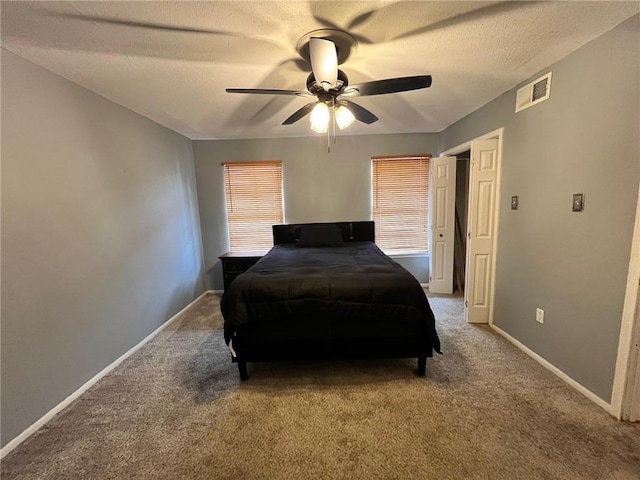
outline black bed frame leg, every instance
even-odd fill
[[[426,363],[427,357],[425,356],[419,356],[418,358],[418,362],[417,375],[421,377],[425,376],[426,370]]]
[[[238,361],[238,366],[240,377],[242,381],[248,380],[249,376],[248,378],[247,366],[246,362],[240,361]]]

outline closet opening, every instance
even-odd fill
[[[471,152],[468,150],[456,155],[456,185],[455,208],[454,262],[453,289],[454,292],[464,293],[465,289],[466,262],[467,254],[467,231],[469,182],[470,162]]]

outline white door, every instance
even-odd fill
[[[456,157],[439,157],[430,159],[430,223],[431,227],[430,250],[430,272],[429,289],[431,293],[451,294],[453,290],[453,272],[455,205],[456,168]]]
[[[473,140],[471,151],[471,159],[468,220],[467,267],[465,299],[466,316],[468,323],[488,323],[493,299],[491,294],[493,278],[495,226],[497,213],[498,147],[498,139]]]

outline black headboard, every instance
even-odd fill
[[[344,242],[364,241],[375,242],[375,227],[373,221],[356,221],[352,222],[330,222],[318,223],[272,225],[274,245],[286,243],[296,243],[298,238],[295,230],[306,225],[319,225],[336,224],[341,228]]]

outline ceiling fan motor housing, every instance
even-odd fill
[[[328,91],[336,95],[340,94],[348,85],[348,76],[339,68],[337,78],[338,79],[336,87]],[[324,88],[317,82],[312,72],[307,78],[306,85],[309,92],[314,95],[318,95],[325,92]]]

